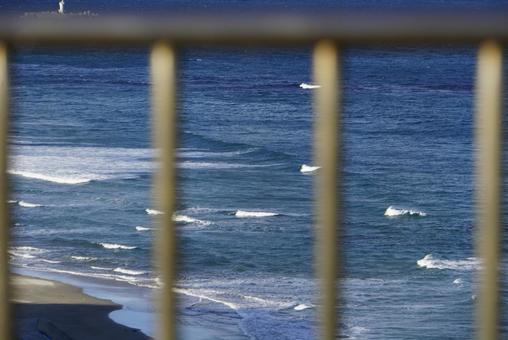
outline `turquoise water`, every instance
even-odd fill
[[[345,257],[340,329],[346,337],[361,339],[463,339],[472,337],[475,273],[480,265],[473,252],[473,168],[472,123],[475,52],[472,46],[443,47],[347,49],[344,58],[344,238],[338,246]],[[182,295],[180,313],[208,323],[224,318],[238,324],[243,333],[256,339],[306,339],[314,337],[315,303],[312,259],[313,233],[312,197],[314,173],[301,173],[302,164],[312,165],[312,90],[299,87],[303,83],[310,84],[310,49],[195,49],[184,51],[181,57],[180,145],[178,151],[179,202],[175,216],[180,242],[180,274],[176,290]],[[150,202],[151,174],[155,166],[150,141],[148,54],[145,50],[47,49],[20,49],[13,59],[13,116],[10,171],[14,182],[12,204],[14,215],[12,261],[14,267],[41,273],[68,274],[75,278],[104,279],[127,289],[152,289],[161,284],[151,269],[151,246],[155,230],[153,208]],[[36,2],[22,10],[42,10],[43,4]],[[124,6],[135,8],[140,5],[133,1]]]

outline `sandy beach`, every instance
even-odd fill
[[[99,299],[90,296],[83,293],[82,289],[56,281],[18,275],[14,275],[12,280],[14,293],[12,298],[18,338],[27,339],[48,339],[43,336],[45,335],[53,339],[127,339],[150,339],[140,331],[116,323],[109,318],[108,314],[123,307],[109,300]]]

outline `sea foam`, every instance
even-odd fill
[[[427,254],[421,259],[417,261],[417,265],[422,268],[433,269],[439,269],[462,270],[472,270],[480,268],[480,261],[476,258],[472,257],[462,260],[446,260],[434,258],[432,254]]]
[[[280,214],[272,212],[253,211],[249,211],[237,210],[234,215],[239,218],[257,218],[270,217],[277,216]]]
[[[141,226],[137,226],[134,228],[138,231],[147,231],[153,229],[151,228]]]
[[[391,217],[404,216],[408,216],[419,217],[417,216],[423,217],[428,215],[425,212],[417,210],[409,209],[397,208],[393,206],[389,206],[386,210],[384,214],[384,216]]]
[[[110,243],[99,243],[103,248],[108,249],[115,249],[130,250],[138,248],[135,246],[130,246],[118,244]]]

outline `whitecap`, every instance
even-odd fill
[[[425,212],[417,210],[397,208],[393,206],[389,206],[386,210],[384,214],[384,215],[388,217],[405,216],[418,216],[423,217],[428,215]]]
[[[108,249],[117,249],[130,250],[138,248],[135,246],[130,246],[118,244],[110,243],[99,243],[103,248]]]
[[[132,275],[141,275],[147,273],[144,271],[139,271],[126,269],[119,267],[118,267],[113,270],[114,272],[118,272],[123,274]]]
[[[253,211],[249,211],[237,210],[234,215],[239,218],[257,218],[270,217],[277,216],[280,214],[272,212]]]
[[[178,167],[184,169],[208,169],[212,170],[223,169],[229,169],[250,168],[258,168],[271,167],[280,165],[280,163],[272,164],[251,164],[239,163],[217,162],[203,162],[186,161],[178,163]]]
[[[416,262],[419,267],[430,269],[440,269],[463,270],[472,270],[480,268],[480,261],[476,258],[472,257],[462,260],[446,260],[434,258],[431,254],[427,254],[421,259]]]
[[[301,164],[300,172],[305,173],[315,172],[316,171],[322,167],[316,166],[312,166],[304,164],[302,166]]]
[[[321,87],[320,85],[305,83],[301,83],[299,86],[300,88],[305,89],[316,89]]]
[[[14,200],[8,200],[7,203],[10,204],[15,204],[19,202],[15,200]]]
[[[153,229],[151,228],[141,226],[137,226],[134,228],[138,231],[147,231]]]
[[[147,208],[146,210],[145,208],[145,212],[149,215],[157,215],[164,214],[163,212],[158,210],[152,209]]]
[[[460,278],[458,278],[454,280],[453,283],[454,284],[459,285],[463,283],[463,280]]]
[[[39,204],[31,203],[24,201],[22,201],[22,200],[18,202],[18,205],[22,207],[31,208],[40,207],[43,205]]]

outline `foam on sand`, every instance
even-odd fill
[[[300,166],[300,172],[305,173],[309,173],[314,172],[321,168],[322,167],[316,166],[312,166],[304,164]]]
[[[301,83],[299,86],[300,88],[305,89],[316,89],[322,87],[319,85],[312,84],[306,83]]]
[[[22,200],[18,202],[18,205],[22,207],[31,208],[40,207],[43,205],[39,204],[31,203],[24,201],[22,201]]]
[[[237,210],[234,215],[239,218],[260,218],[277,216],[280,214],[272,212],[253,211],[249,211]]]
[[[404,216],[423,217],[428,215],[425,212],[417,210],[409,209],[397,208],[393,206],[389,206],[386,210],[384,214],[384,216],[391,217]]]
[[[99,243],[103,248],[108,249],[115,249],[130,250],[138,248],[135,246],[129,246],[120,244],[108,243]]]
[[[433,269],[439,269],[462,270],[474,270],[480,268],[480,262],[477,258],[473,257],[468,258],[463,260],[446,260],[434,258],[432,254],[427,254],[421,259],[417,261],[417,265],[422,268]]]

